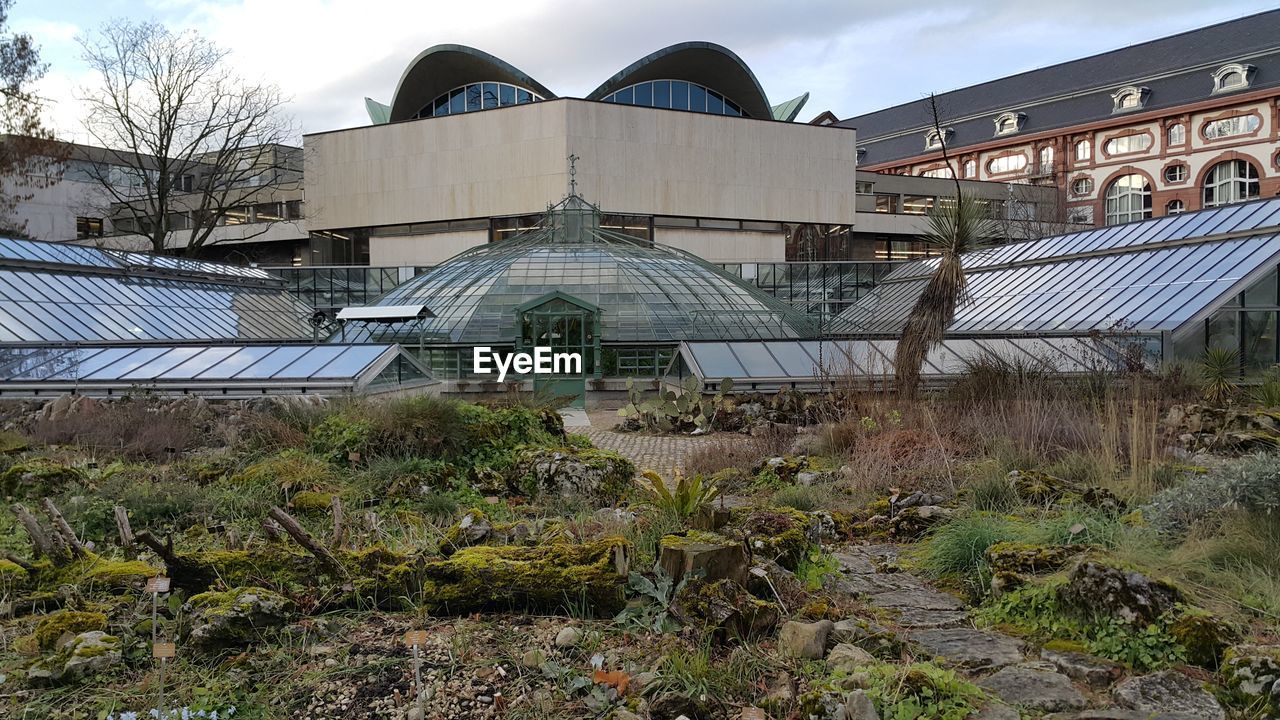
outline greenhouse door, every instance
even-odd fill
[[[533,353],[538,348],[548,348],[552,359],[562,361],[554,364],[552,374],[533,374],[535,391],[548,391],[560,397],[572,397],[571,407],[585,408],[586,378],[595,374],[598,350],[598,311],[589,304],[560,293],[553,294],[518,307],[522,331],[519,351]],[[580,358],[580,364],[566,361],[569,356]]]

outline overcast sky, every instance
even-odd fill
[[[399,76],[416,53],[439,42],[476,46],[508,61],[562,96],[581,96],[636,59],[669,44],[690,40],[712,41],[733,49],[754,71],[774,105],[809,90],[811,99],[799,118],[804,121],[826,109],[843,118],[940,92],[1274,8],[1276,0],[1067,0],[1055,3],[1033,0],[786,0],[522,0],[518,2],[462,0],[17,0],[10,17],[12,29],[32,34],[51,69],[39,89],[50,101],[49,118],[64,138],[84,140],[76,97],[88,81],[75,39],[114,17],[157,20],[175,28],[195,28],[228,49],[244,76],[276,83],[292,100],[290,107],[305,133],[368,124],[363,97],[389,102]]]

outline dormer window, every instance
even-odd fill
[[[1213,94],[1231,92],[1248,88],[1251,84],[1256,67],[1250,64],[1232,63],[1218,68],[1213,74]]]
[[[1132,111],[1144,108],[1150,91],[1147,87],[1127,86],[1112,93],[1113,105],[1113,113],[1119,113]]]
[[[937,130],[931,130],[926,133],[925,138],[925,149],[929,150],[942,149],[944,142],[950,142],[953,136],[954,132],[952,128],[944,128],[940,134]]]
[[[857,162],[862,162],[865,158],[868,150],[864,147],[856,147],[856,158]]]
[[[1006,112],[995,118],[995,135],[998,136],[1011,134],[1019,132],[1022,128],[1026,119],[1026,114],[1019,112]]]

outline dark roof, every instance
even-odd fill
[[[443,93],[469,83],[484,81],[501,81],[528,89],[547,99],[556,98],[555,94],[519,69],[488,53],[468,46],[453,44],[440,44],[424,50],[411,61],[399,80],[389,111],[389,119],[393,122],[412,118],[423,106]]]
[[[944,125],[954,129],[950,147],[962,147],[993,139],[995,117],[1005,111],[1022,111],[1027,116],[1020,135],[1113,118],[1112,93],[1127,85],[1146,86],[1150,91],[1144,110],[1169,108],[1211,98],[1213,69],[1232,62],[1243,62],[1257,66],[1250,89],[1280,87],[1280,10],[1266,12],[936,95]],[[862,164],[876,164],[924,154],[924,133],[931,121],[927,98],[840,121],[840,126],[857,128],[860,147],[868,148]]]
[[[773,119],[771,106],[756,76],[739,56],[723,46],[711,42],[691,41],[668,46],[641,58],[617,73],[586,96],[587,100],[599,100],[618,90],[647,80],[668,79],[691,81],[716,90],[736,103],[752,117],[760,119]]]

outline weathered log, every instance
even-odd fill
[[[278,542],[282,540],[281,529],[278,524],[269,518],[264,518],[261,522],[261,526],[268,542]]]
[[[3,558],[17,565],[29,573],[34,572],[35,568],[34,566],[18,556],[10,552],[5,552]]]
[[[292,516],[277,506],[273,506],[269,512],[272,519],[301,546],[338,576],[346,578],[347,574],[346,570],[329,549],[315,540]]]
[[[62,565],[70,561],[70,555],[65,546],[59,544],[60,540],[46,532],[37,519],[19,502],[10,507],[13,512],[26,531],[32,543],[35,557],[47,557],[56,565]]]
[[[49,497],[44,497],[41,502],[42,508],[51,521],[55,534],[59,535],[73,556],[79,558],[84,557],[88,554],[84,545],[79,541],[74,532],[61,513]]]
[[[331,497],[331,507],[333,523],[333,532],[330,545],[335,548],[342,548],[344,545],[346,532],[344,512],[340,498],[336,494]]]
[[[128,516],[127,510],[123,506],[117,505],[113,507],[113,511],[121,546],[126,557],[131,560],[136,558],[137,553],[135,543],[135,539]]]
[[[233,550],[238,550],[243,549],[243,543],[238,531],[233,527],[228,527],[225,533],[225,542],[228,549]]]

